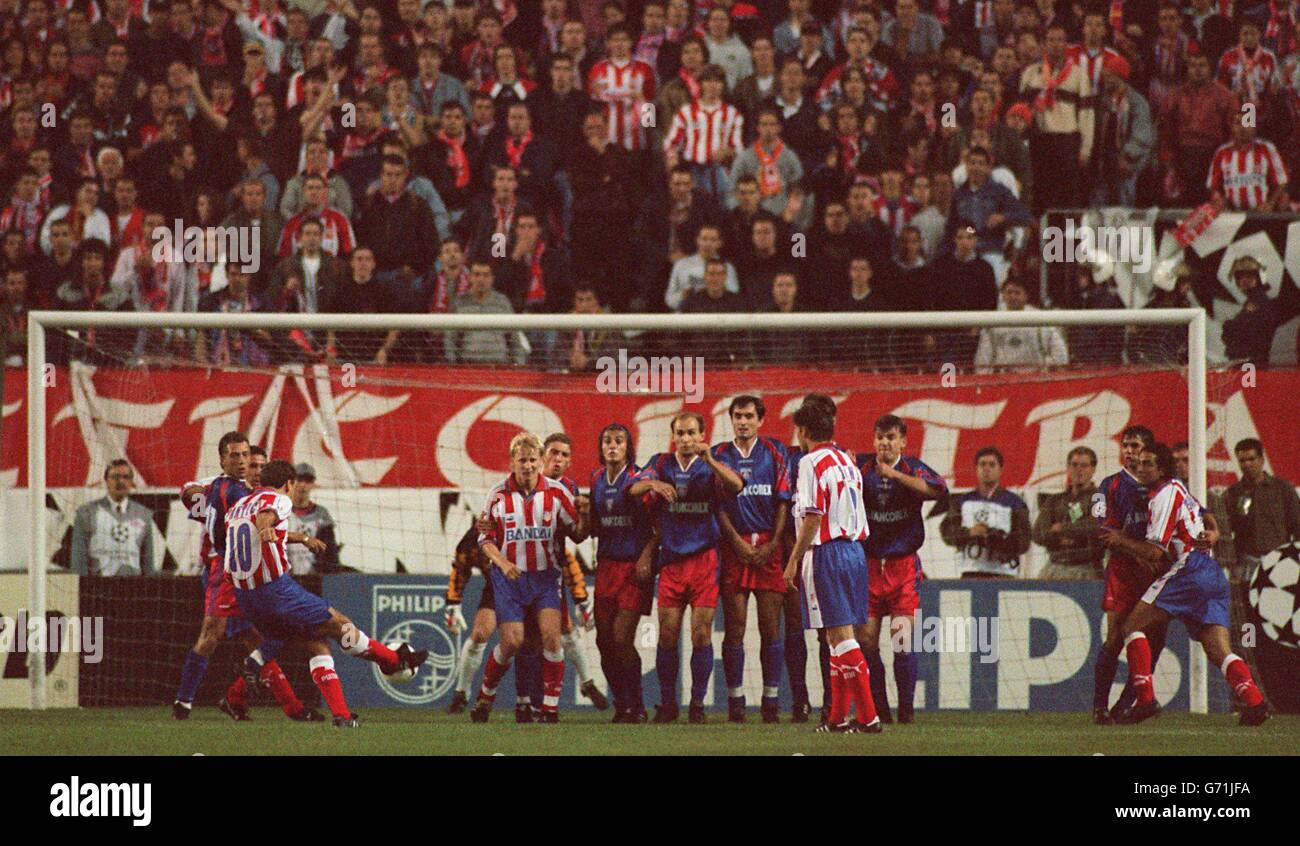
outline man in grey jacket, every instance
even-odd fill
[[[447,361],[451,363],[480,364],[524,364],[528,355],[520,342],[520,332],[492,330],[488,331],[453,331],[444,333],[444,347]],[[470,287],[468,293],[452,298],[449,311],[454,314],[515,314],[506,295],[493,289],[494,277],[491,264],[483,259],[470,264]]]
[[[76,512],[71,541],[70,568],[72,572],[84,575],[125,576],[155,573],[152,531],[152,513],[148,508],[129,499],[129,494],[134,486],[133,470],[127,460],[118,458],[108,464],[104,476],[108,495],[82,505]]]
[[[1102,89],[1096,109],[1098,128],[1094,159],[1097,167],[1096,182],[1093,198],[1093,206],[1117,205],[1134,206],[1137,179],[1150,162],[1156,138],[1150,107],[1145,97],[1128,83],[1130,69],[1127,61],[1121,57],[1107,54],[1103,60]]]

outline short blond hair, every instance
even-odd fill
[[[509,447],[509,453],[512,460],[520,451],[527,450],[535,451],[540,454],[543,451],[541,442],[537,436],[529,432],[521,432],[512,438]]]

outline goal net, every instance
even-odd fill
[[[106,660],[81,672],[80,704],[168,703],[202,615],[198,554],[201,527],[178,498],[182,484],[219,473],[217,442],[226,431],[242,430],[273,458],[310,465],[316,477],[310,500],[330,514],[336,544],[322,560],[294,560],[306,579],[331,579],[334,573],[414,574],[444,585],[457,544],[508,467],[507,443],[518,431],[567,434],[573,442],[570,475],[585,490],[598,464],[597,434],[607,423],[622,422],[632,431],[638,463],[671,448],[670,419],[684,409],[704,414],[710,444],[731,439],[730,401],[743,393],[761,397],[767,411],[759,434],[790,444],[793,413],[808,392],[828,393],[839,405],[836,440],[854,452],[873,452],[873,422],[892,413],[908,423],[906,450],[944,477],[952,496],[926,505],[921,623],[913,645],[922,652],[918,707],[1083,710],[1091,704],[1092,664],[1100,639],[1100,582],[1040,580],[1052,557],[1038,515],[1067,485],[1067,456],[1078,447],[1097,456],[1093,484],[1119,468],[1118,434],[1129,424],[1147,424],[1164,443],[1191,442],[1191,486],[1222,484],[1234,440],[1254,433],[1233,373],[1205,373],[1202,313],[1189,310],[801,315],[473,317],[180,314],[36,314],[25,379],[12,368],[5,383],[5,525],[36,527],[29,544],[7,545],[0,568],[21,571],[32,556],[48,567],[32,576],[32,606],[70,609],[77,591],[82,615],[105,617]],[[959,580],[970,558],[949,529],[964,520],[958,496],[977,486],[976,453],[995,446],[1003,459],[997,484],[1025,503],[1029,537],[1012,537],[998,554],[1012,580]],[[131,498],[149,513],[147,576],[67,580],[68,571],[132,573],[130,556],[99,535],[87,546],[77,516],[106,495],[105,470],[121,458],[133,472]],[[1156,685],[1196,711],[1206,709],[1205,675],[1183,638],[1162,663]],[[642,618],[638,635],[650,704],[658,700],[653,671],[657,627],[654,615]],[[761,688],[756,613],[750,603],[745,686],[754,704]],[[815,636],[808,632],[807,683],[815,705],[821,692]],[[197,701],[214,701],[230,674],[213,669]],[[601,687],[594,636],[582,642]],[[210,666],[227,669],[238,656],[231,645]],[[719,662],[710,702],[726,700]],[[464,611],[471,617],[481,577],[473,577]],[[77,704],[51,695],[33,695],[34,704]],[[595,560],[590,540],[577,549],[589,567]],[[29,415],[42,424],[18,438]],[[451,688],[425,690],[440,702]]]

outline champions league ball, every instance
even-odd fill
[[[1300,649],[1300,545],[1288,544],[1272,551],[1263,557],[1259,568],[1252,581],[1249,592],[1249,603],[1260,618],[1266,635],[1278,644],[1294,649]]]
[[[408,682],[417,675],[418,668],[408,667],[404,667],[393,673],[383,673],[385,679],[391,683],[398,684]],[[387,648],[395,651],[402,645],[397,642],[386,643]]]

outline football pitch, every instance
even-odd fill
[[[1276,715],[1259,728],[1237,727],[1235,715],[1163,714],[1139,726],[1093,726],[1089,714],[940,712],[919,714],[915,724],[886,726],[882,735],[830,735],[814,733],[812,724],[761,725],[756,711],[745,725],[727,724],[723,713],[710,713],[707,725],[676,724],[631,726],[610,724],[608,712],[578,711],[562,714],[560,725],[516,725],[510,709],[497,710],[488,724],[471,724],[467,716],[402,709],[370,709],[363,712],[359,729],[334,729],[329,723],[293,724],[272,708],[257,708],[251,721],[235,723],[213,707],[199,708],[187,722],[173,721],[168,707],[30,711],[9,710],[0,714],[0,755],[493,755],[935,755],[1300,755],[1300,715]]]

